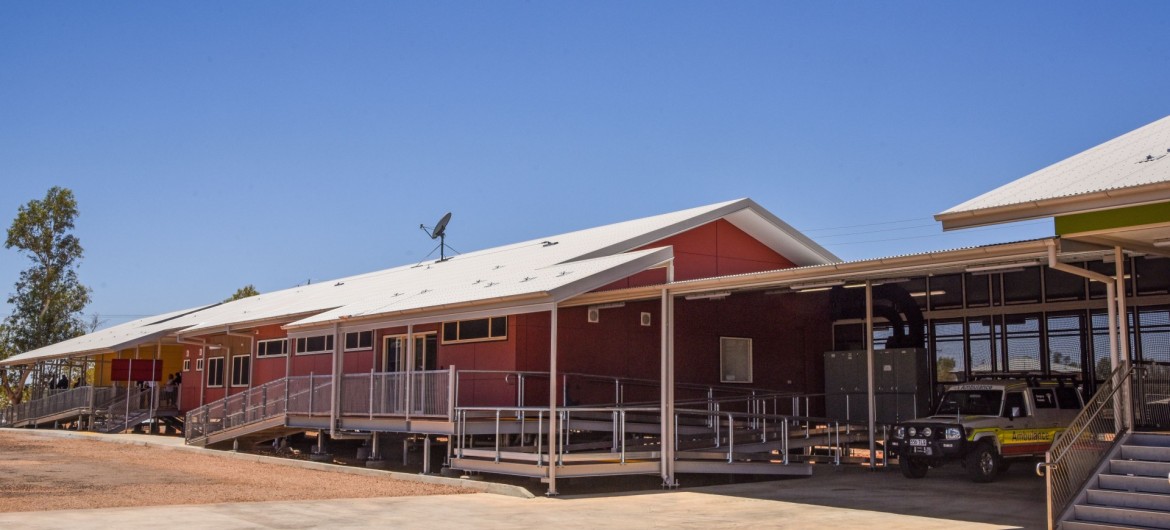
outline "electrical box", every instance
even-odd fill
[[[876,417],[878,423],[893,423],[929,414],[931,391],[928,351],[924,349],[885,349],[874,351],[874,370]],[[825,352],[825,377],[826,415],[831,418],[865,423],[868,419],[868,381],[867,352],[863,350]]]

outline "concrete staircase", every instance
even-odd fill
[[[1117,447],[1103,464],[1098,475],[1090,481],[1059,526],[1062,530],[1117,529],[1170,529],[1170,434],[1135,433]]]

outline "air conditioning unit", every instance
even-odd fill
[[[600,319],[600,309],[594,307],[590,307],[587,311],[587,321],[590,323],[598,323]]]

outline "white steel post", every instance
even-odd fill
[[[661,294],[660,309],[660,372],[660,420],[661,474],[663,485],[669,488],[677,485],[674,475],[675,446],[674,419],[674,400],[673,315],[673,297],[668,287],[664,287]],[[667,265],[667,284],[672,283],[674,274],[673,259]]]
[[[1115,263],[1116,299],[1118,326],[1119,354],[1123,361],[1121,365],[1127,369],[1133,366],[1129,345],[1130,345],[1129,321],[1126,297],[1125,264],[1125,256],[1121,246],[1114,246]],[[1122,386],[1120,394],[1123,407],[1123,419],[1125,427],[1133,430],[1132,377],[1126,379]]]
[[[559,424],[557,416],[558,405],[557,400],[559,394],[557,386],[557,337],[558,315],[557,305],[554,303],[550,311],[550,357],[549,380],[549,408],[548,463],[548,489],[546,495],[551,496],[558,495],[556,484],[558,437],[558,430]]]
[[[332,370],[332,379],[330,415],[330,437],[337,437],[337,427],[339,415],[342,378],[341,378],[343,350],[341,340],[340,323],[335,323],[333,334],[334,342]]]
[[[413,324],[408,324],[406,338],[406,381],[405,418],[408,423],[410,419],[413,405],[413,375],[414,371],[415,353],[413,331]]]
[[[873,326],[873,302],[872,281],[867,279],[865,283],[866,327],[867,367],[868,433],[870,458],[868,467],[872,470],[876,469],[876,442],[875,438],[876,428],[876,403],[875,384]]]

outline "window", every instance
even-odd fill
[[[965,342],[963,321],[933,321],[933,338],[936,357],[936,381],[941,382],[956,382],[965,380],[966,367],[964,346]]]
[[[285,339],[275,339],[271,340],[257,341],[257,357],[266,357],[283,356],[287,354],[288,341]]]
[[[963,286],[963,276],[958,274],[934,276],[929,278],[929,289],[927,293],[930,300],[930,308],[934,310],[960,308],[963,306],[964,291]]]
[[[1003,317],[1004,323],[1000,330],[1004,337],[1006,371],[1037,372],[1041,370],[1041,350],[1040,315],[1031,314],[1027,315],[1007,315]]]
[[[183,362],[183,366],[182,371],[187,372],[185,371],[190,371],[190,359],[184,359]]]
[[[1057,406],[1055,394],[1053,389],[1042,389],[1038,388],[1033,390],[1034,405],[1038,409],[1056,408]]]
[[[1085,278],[1076,275],[1050,268],[1044,268],[1044,280],[1046,301],[1051,302],[1078,300],[1086,299]],[[1075,267],[1079,265],[1071,264]]]
[[[1067,372],[1076,373],[1081,371],[1084,348],[1085,333],[1083,313],[1070,313],[1066,314],[1047,314],[1048,367],[1050,371],[1054,373]]]
[[[311,354],[332,352],[334,348],[334,337],[331,335],[321,335],[317,336],[296,338],[297,344],[297,354]]]
[[[450,322],[443,323],[443,343],[494,340],[503,340],[507,338],[507,316]]]
[[[1142,308],[1138,310],[1138,320],[1140,327],[1140,339],[1141,359],[1145,361],[1154,361],[1162,363],[1170,362],[1170,307],[1161,306]]]
[[[365,350],[372,349],[373,343],[373,331],[364,331],[362,332],[350,332],[345,334],[345,351],[358,350]]]
[[[231,386],[235,387],[248,386],[250,379],[250,355],[232,356]]]
[[[1037,267],[1030,267],[1021,271],[1015,272],[1006,272],[1002,273],[1004,304],[1038,303],[1041,299],[1042,284],[1041,279],[1041,269]]]
[[[986,307],[991,305],[991,276],[987,274],[977,274],[967,273],[965,279],[966,307]]]
[[[1134,262],[1137,281],[1137,291],[1139,295],[1146,295],[1170,293],[1170,259],[1154,256],[1136,257]]]
[[[1023,393],[1019,392],[1011,392],[1006,395],[1005,401],[1004,416],[1014,418],[1029,416],[1027,408],[1025,405],[1025,399]]]
[[[204,367],[204,358],[200,358],[196,360],[196,371],[202,371]]]
[[[207,358],[207,387],[222,387],[224,383],[224,357]]]
[[[969,371],[974,372],[996,372],[998,367],[994,364],[999,352],[998,341],[994,336],[992,325],[992,316],[971,318],[967,320],[968,330],[968,342],[970,357]]]
[[[752,383],[752,339],[746,338],[720,337],[720,350],[721,382],[728,383]]]

